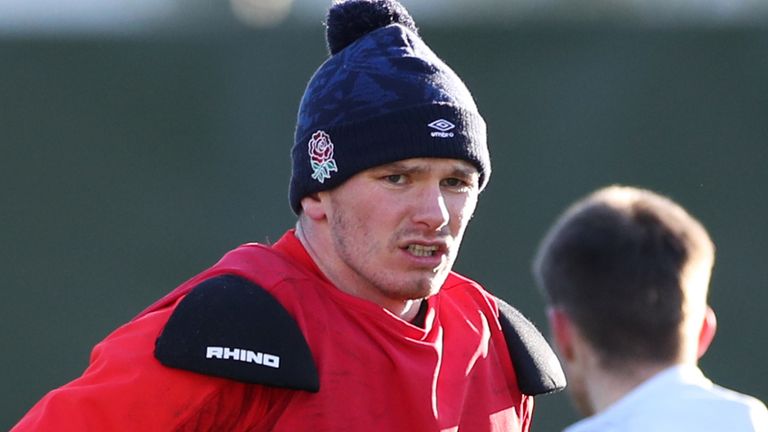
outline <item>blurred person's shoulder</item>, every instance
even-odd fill
[[[634,389],[605,410],[591,417],[582,420],[565,429],[565,432],[617,431],[626,432],[652,431],[659,432],[676,432],[690,430],[700,432],[730,431],[734,432],[749,431],[768,432],[768,413],[764,404],[756,398],[716,385],[710,380],[696,366],[675,366],[664,370]]]

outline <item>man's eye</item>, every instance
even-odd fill
[[[393,174],[392,175],[388,175],[384,178],[390,183],[395,184],[401,184],[404,180],[404,176],[400,174]]]
[[[453,187],[462,187],[466,185],[466,184],[467,183],[460,179],[456,178],[448,178],[443,180],[443,181],[446,186]]]

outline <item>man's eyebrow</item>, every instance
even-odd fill
[[[388,163],[375,168],[375,170],[388,171],[395,171],[407,173],[420,172],[428,171],[431,168],[426,164],[408,164],[398,161]]]
[[[476,176],[479,177],[479,173],[475,167],[471,166],[466,166],[463,165],[459,166],[455,166],[451,173],[451,175],[458,177],[471,178]]]
[[[410,164],[399,161],[395,161],[375,168],[374,171],[394,171],[406,174],[428,172],[434,169],[432,165],[428,163]],[[475,167],[473,166],[461,164],[457,164],[449,168],[448,176],[470,179],[475,177],[479,177],[479,173]]]

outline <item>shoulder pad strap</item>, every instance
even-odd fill
[[[566,379],[558,359],[546,340],[534,325],[529,321],[516,309],[502,300],[497,298],[499,309],[499,319],[517,376],[519,387],[522,393],[529,395],[537,395],[555,392],[563,389],[566,385]]]
[[[296,322],[276,299],[261,287],[241,277],[230,275],[223,275],[206,280],[192,289],[175,309],[156,342],[155,357],[165,366],[251,383],[318,392],[319,380],[316,366],[306,341]]]

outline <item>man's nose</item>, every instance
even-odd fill
[[[448,224],[450,216],[443,192],[438,184],[433,186],[427,186],[422,189],[419,194],[414,205],[413,221],[417,223],[425,225],[431,230],[439,230]]]

